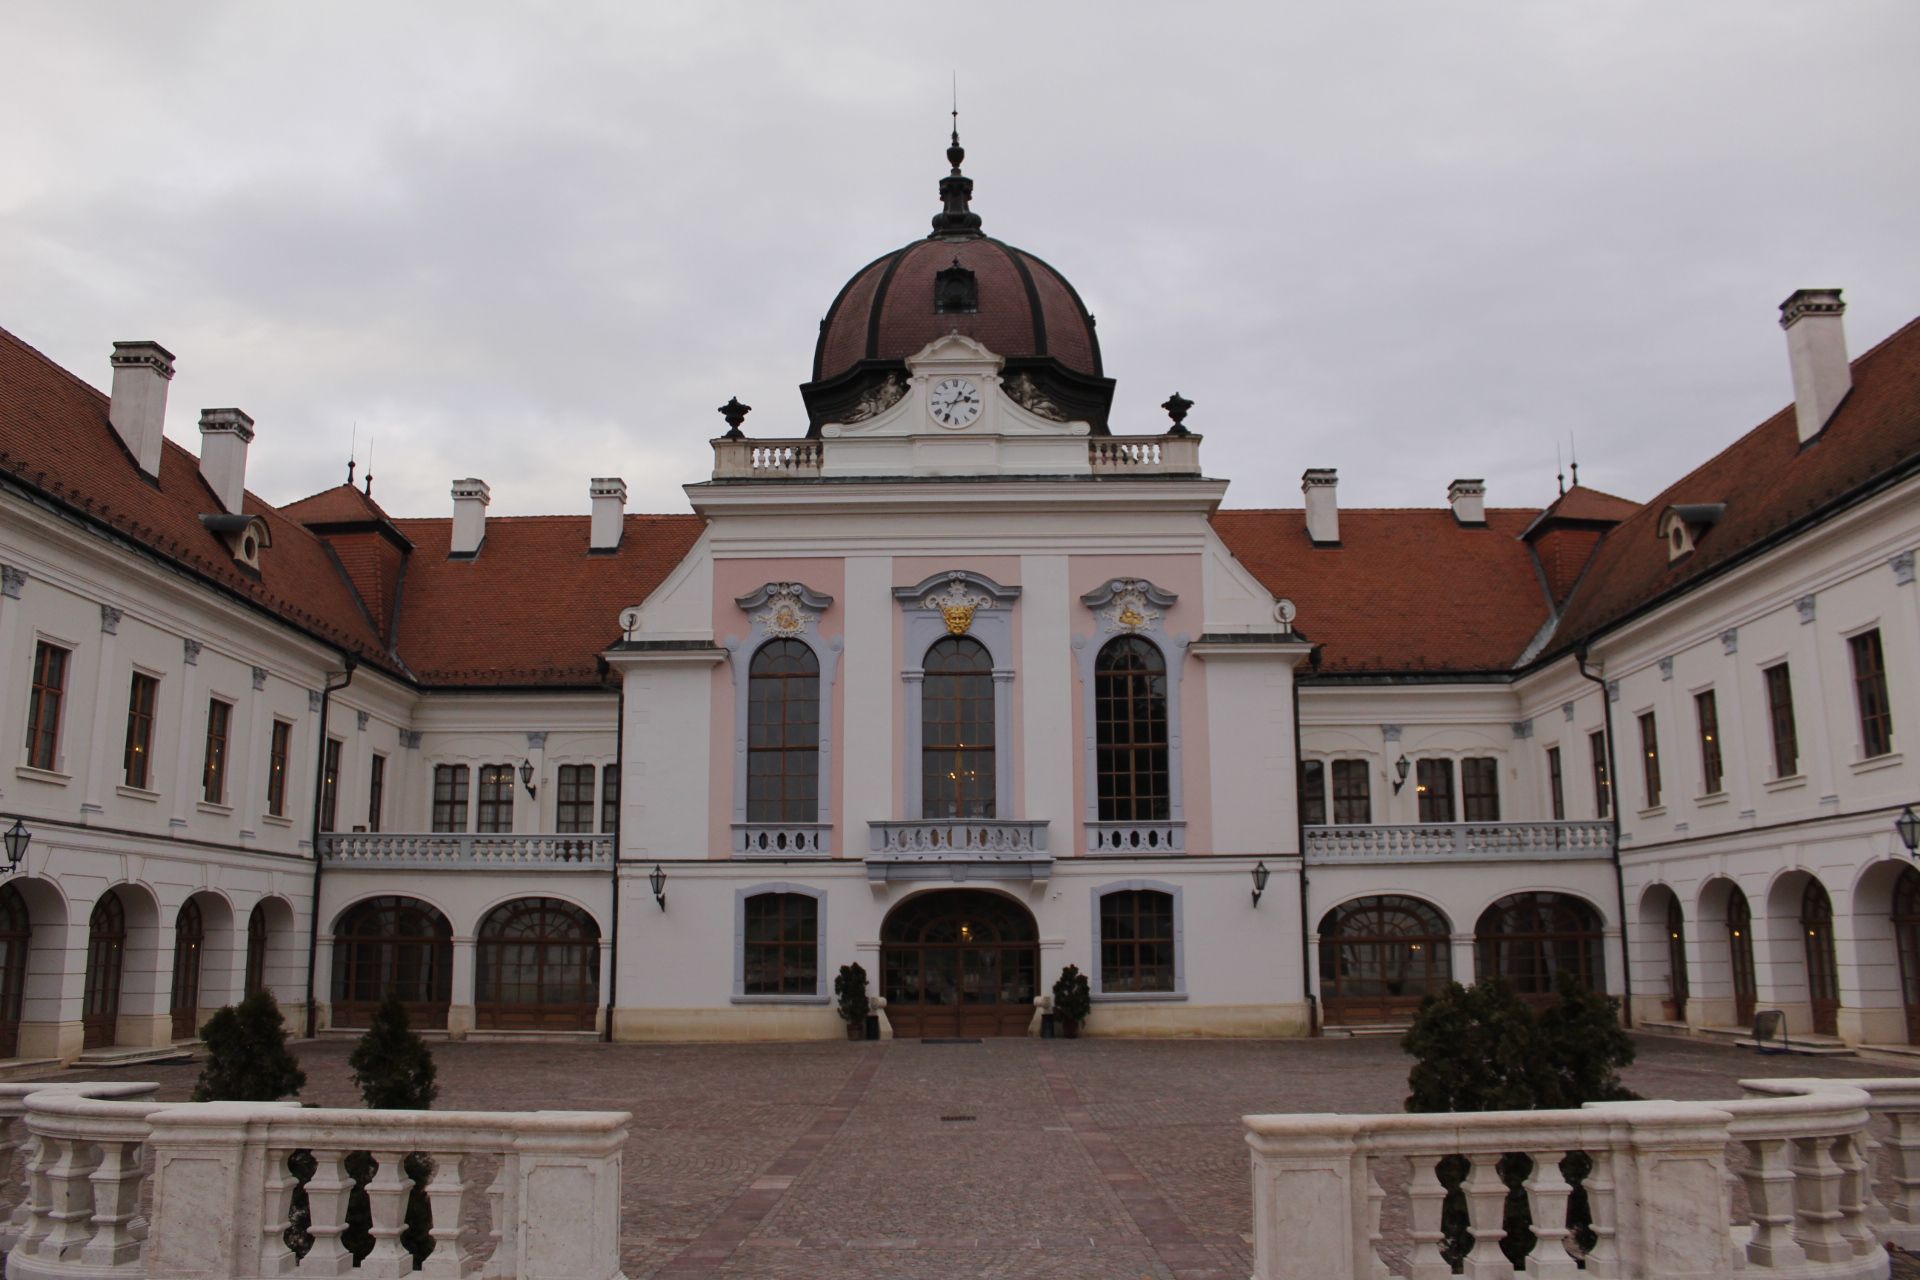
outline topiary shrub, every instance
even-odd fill
[[[858,962],[841,966],[834,982],[834,991],[837,1001],[837,1011],[847,1025],[849,1039],[861,1039],[865,1033],[865,1024],[870,1008],[867,986],[867,974]]]
[[[411,1030],[405,1007],[391,991],[375,1011],[369,1027],[348,1058],[354,1085],[359,1089],[367,1106],[374,1109],[428,1109],[437,1096],[436,1068],[431,1054],[422,1038]]]
[[[1060,1023],[1063,1035],[1069,1039],[1077,1036],[1078,1028],[1091,1013],[1090,984],[1088,978],[1078,970],[1077,966],[1068,964],[1052,987],[1054,1013]]]
[[[192,1101],[273,1101],[298,1095],[307,1078],[289,1049],[286,1023],[272,993],[264,990],[244,999],[238,1006],[224,1006],[199,1029],[209,1054],[191,1095]]]

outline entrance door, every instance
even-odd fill
[[[1030,912],[1009,898],[977,890],[948,890],[919,895],[893,909],[882,928],[882,992],[888,1001],[887,1013],[897,1036],[936,1038],[1023,1035],[1031,1020],[1038,981],[1037,928]]]
[[[0,886],[0,1059],[16,1056],[30,939],[30,916],[25,902],[18,889],[11,884]]]
[[[110,889],[102,897],[91,913],[86,976],[83,999],[83,1049],[111,1046],[116,1041],[118,1008],[126,935],[124,909],[116,893]]]
[[[1667,939],[1671,1000],[1674,1020],[1684,1022],[1690,990],[1687,970],[1683,912],[1676,895],[1669,893],[1667,912]]]
[[[1828,894],[1817,880],[1810,880],[1803,894],[1801,921],[1804,931],[1808,985],[1814,1034],[1836,1036],[1839,1001],[1831,903]]]
[[[1427,995],[1440,993],[1451,980],[1451,944],[1449,923],[1435,907],[1422,900],[1396,894],[1357,899],[1330,910],[1320,924],[1320,994],[1328,1025],[1408,1022]]]
[[[188,899],[177,915],[170,1001],[171,1035],[175,1041],[194,1038],[197,1033],[197,1018],[204,933],[202,913],[194,900]]]
[[[1734,888],[1730,891],[1727,912],[1727,928],[1736,1025],[1751,1027],[1755,1015],[1757,1000],[1752,942],[1751,914],[1748,900],[1741,890]]]
[[[1920,1045],[1920,872],[1909,866],[1902,871],[1894,889],[1892,920],[1901,969],[1903,1000],[1909,1044]]]
[[[476,1025],[479,1029],[593,1031],[596,1020],[599,961],[598,929],[587,913],[570,903],[549,897],[513,900],[492,911],[482,923],[477,942]]]

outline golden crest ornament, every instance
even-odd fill
[[[971,604],[943,605],[941,611],[947,630],[954,635],[964,635],[970,630],[976,606]]]

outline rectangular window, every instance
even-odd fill
[[[1600,819],[1609,818],[1611,811],[1611,792],[1605,732],[1600,730],[1590,734],[1590,746],[1596,805],[1596,816]]]
[[[1500,820],[1498,760],[1492,757],[1474,757],[1461,760],[1462,793],[1465,820],[1469,822],[1496,822]]]
[[[384,775],[386,763],[386,756],[376,753],[371,755],[369,779],[369,804],[366,829],[370,832],[379,832],[382,828],[382,816],[384,793]]]
[[[479,788],[476,831],[482,833],[510,833],[513,829],[513,786],[516,772],[511,764],[494,764],[480,766],[478,784]]]
[[[326,743],[321,798],[320,831],[336,831],[338,786],[342,747],[341,739],[329,738]]]
[[[1893,747],[1893,726],[1880,632],[1877,628],[1849,639],[1856,703],[1860,724],[1862,754],[1866,759],[1889,754]]]
[[[267,813],[278,817],[286,816],[287,786],[292,725],[286,721],[275,719],[271,729],[269,771],[267,781]]]
[[[818,959],[818,901],[807,895],[788,893],[760,893],[747,898],[744,904],[742,992],[747,995],[813,995],[819,988]]]
[[[1798,772],[1797,732],[1788,663],[1781,663],[1765,669],[1763,673],[1768,701],[1776,778],[1790,777]]]
[[[1643,757],[1645,807],[1651,809],[1661,805],[1661,778],[1655,713],[1647,712],[1639,715],[1638,720]]]
[[[1420,823],[1453,823],[1455,819],[1453,776],[1453,762],[1448,759],[1420,759],[1416,765],[1416,789],[1418,801],[1418,815]]]
[[[1307,825],[1324,825],[1327,820],[1326,770],[1324,762],[1317,760],[1304,760],[1300,766],[1299,800],[1302,822]]]
[[[65,682],[70,654],[67,649],[41,640],[37,645],[32,678],[25,747],[29,767],[50,771],[56,770],[58,765],[58,739]]]
[[[1708,690],[1695,695],[1696,713],[1699,731],[1704,795],[1718,794],[1723,788],[1723,760],[1717,720],[1717,702],[1714,690]]]
[[[224,803],[227,756],[231,723],[232,705],[218,698],[210,698],[208,707],[203,773],[203,800],[211,805]]]
[[[1334,802],[1334,823],[1339,824],[1366,824],[1371,822],[1370,783],[1370,761],[1363,760],[1339,760],[1332,762]]]
[[[616,766],[608,765],[601,769],[601,805],[600,832],[612,834],[617,826],[619,802],[620,778]]]
[[[435,766],[432,814],[432,831],[437,832],[463,832],[467,830],[470,770],[467,765],[443,765]]]
[[[124,756],[124,777],[126,786],[149,790],[151,779],[151,752],[158,681],[155,677],[136,671],[131,677]]]
[[[593,831],[595,766],[590,765],[562,765],[558,768],[556,814],[556,831],[560,833],[587,833]]]
[[[1556,746],[1546,749],[1551,812],[1554,821],[1565,821],[1565,813],[1564,784],[1560,748]]]

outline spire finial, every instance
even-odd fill
[[[1556,441],[1556,478],[1558,494],[1564,497],[1566,490],[1564,469],[1560,446]]]
[[[961,166],[966,154],[960,143],[957,124],[957,71],[954,77],[954,89],[950,143],[946,153],[950,166],[949,175],[940,182],[939,189],[943,205],[942,211],[933,217],[931,239],[943,236],[975,236],[980,234],[981,218],[969,208],[973,184],[962,172]]]
[[[1572,483],[1576,488],[1579,484],[1578,474],[1577,445],[1574,436],[1570,433],[1569,441],[1570,461],[1569,466]]]
[[[370,434],[369,453],[364,479],[365,493],[370,499],[374,476],[372,460],[373,456],[373,439]]]
[[[350,452],[346,482],[348,487],[353,486],[355,475],[357,448],[357,420],[353,424],[350,439]]]

